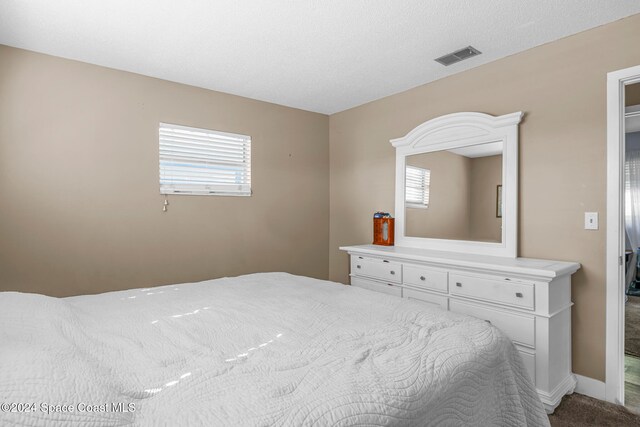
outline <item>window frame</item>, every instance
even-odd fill
[[[408,165],[406,165],[405,174],[405,207],[407,208],[428,209],[430,202],[430,194],[431,170],[426,168]],[[415,186],[410,186],[408,182],[409,178],[409,170],[412,169],[420,172],[422,176],[421,177],[423,183],[421,187]],[[422,203],[418,203],[413,201],[409,201],[407,191],[410,188],[422,192]],[[425,198],[427,200],[426,205],[424,202]]]
[[[158,149],[160,193],[166,195],[207,195],[249,197],[253,194],[251,180],[252,158],[251,154],[252,142],[251,136],[221,131],[162,122],[158,124]]]

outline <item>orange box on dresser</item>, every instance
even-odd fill
[[[377,245],[394,246],[394,218],[387,217],[383,218],[379,218],[373,217],[373,244]]]

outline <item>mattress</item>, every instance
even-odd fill
[[[193,283],[64,298],[13,292],[0,292],[0,425],[47,426],[90,425],[94,426],[155,425],[338,426],[366,425],[409,426],[546,426],[550,424],[514,345],[501,332],[486,322],[421,303],[326,281],[280,273],[265,273]]]

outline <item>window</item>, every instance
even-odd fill
[[[162,194],[228,195],[239,196],[251,196],[251,137],[247,136],[210,130],[160,123],[159,128],[159,148],[160,190]]]
[[[405,189],[406,194],[405,197],[406,206],[416,208],[427,208],[429,203],[430,170],[412,166],[406,166]]]

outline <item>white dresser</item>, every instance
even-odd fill
[[[521,355],[524,363],[548,412],[552,412],[565,394],[573,392],[576,381],[571,369],[571,275],[581,267],[578,263],[520,258],[508,258],[410,248],[363,245],[340,247],[350,255],[351,285],[399,297],[415,299],[449,310],[474,316],[490,322],[511,338]]]

